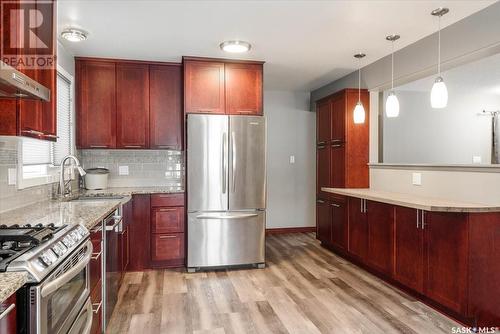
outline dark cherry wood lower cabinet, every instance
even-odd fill
[[[92,292],[90,296],[92,305],[93,316],[92,325],[90,333],[93,334],[98,334],[102,333],[102,327],[103,305],[102,300],[103,302],[102,295],[102,282],[100,279]]]
[[[368,242],[368,225],[366,213],[365,214],[364,209],[363,200],[356,198],[349,198],[348,202],[349,204],[348,213],[349,211],[349,222],[348,226],[349,232],[349,238],[348,249],[350,254],[362,260],[365,259],[367,250]]]
[[[421,300],[430,304],[469,326],[490,327],[500,326],[500,256],[500,213],[471,213],[431,212],[353,198],[349,198],[346,223],[348,231],[348,244],[347,251],[341,250],[341,241],[336,240],[336,236],[342,236],[341,220],[342,212],[341,207],[330,206],[336,202],[323,201],[317,203],[317,229],[322,245],[351,260],[384,279],[401,287]],[[323,241],[329,232],[331,236],[331,242]]]
[[[128,269],[130,271],[140,271],[150,268],[150,195],[133,195],[133,220],[129,226],[130,245],[133,245],[133,250],[130,254]]]
[[[466,312],[468,258],[467,257],[468,247],[467,224],[467,215],[462,213],[425,212],[424,210],[421,222],[426,240],[425,241],[425,267],[424,292],[426,296],[460,314],[465,314]]]
[[[416,209],[396,206],[395,211],[394,251],[394,268],[393,275],[394,279],[407,287],[420,293],[423,293],[424,257],[424,231],[420,225],[420,219],[421,211]]]
[[[386,275],[391,275],[393,266],[393,246],[394,214],[394,206],[380,202],[366,201],[366,213],[368,224],[368,242],[367,261],[374,269]]]
[[[170,234],[154,234],[152,237],[152,267],[175,267],[184,265],[185,244],[185,238],[184,233],[174,233]]]
[[[16,295],[14,294],[7,298],[4,302],[0,303],[0,317],[1,315],[0,324],[0,333],[5,334],[17,334],[17,323],[16,325],[17,320]]]
[[[347,250],[348,227],[347,222],[347,198],[334,198],[330,204],[331,210],[331,242],[333,246],[338,247],[344,250]]]
[[[328,202],[319,198],[316,203],[316,209],[317,231],[317,239],[324,243],[330,244],[331,234],[331,210]]]

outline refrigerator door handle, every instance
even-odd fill
[[[236,163],[237,159],[236,152],[236,138],[235,133],[233,130],[231,133],[231,137],[232,157],[232,182],[233,194],[236,190],[236,184],[235,186],[236,180],[235,176],[236,170]]]
[[[221,158],[222,168],[222,193],[226,194],[227,190],[226,188],[227,180],[226,181],[227,174],[227,156],[226,151],[227,135],[225,131],[222,136],[222,154]]]
[[[199,215],[195,217],[198,219],[221,219],[225,220],[232,219],[242,219],[247,218],[256,217],[259,215],[257,214],[245,214],[227,215],[223,215],[215,214],[213,215],[207,214],[203,215]]]

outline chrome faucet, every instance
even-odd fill
[[[64,178],[65,170],[65,164],[67,160],[72,159],[75,163],[77,168],[80,175],[83,176],[87,173],[85,171],[81,166],[79,160],[75,156],[71,155],[67,155],[62,159],[60,167],[60,175],[59,186],[58,193],[59,191],[58,198],[61,199],[65,199],[69,197],[70,197],[72,191],[71,186],[71,179],[66,182]]]

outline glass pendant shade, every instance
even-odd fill
[[[433,85],[431,92],[431,104],[432,108],[439,109],[445,108],[447,106],[448,98],[448,93],[447,88],[442,78],[443,77],[437,77]]]
[[[394,92],[395,91],[391,91],[386,101],[386,116],[389,118],[394,118],[399,116],[399,110],[400,108],[398,99]]]
[[[365,110],[360,100],[356,105],[354,110],[353,115],[354,123],[356,124],[360,124],[365,122]]]

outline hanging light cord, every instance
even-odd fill
[[[391,65],[391,89],[393,92],[394,88],[394,41],[392,41],[392,48]]]
[[[441,16],[439,16],[438,23],[438,76],[442,75],[441,74],[440,60],[441,58]]]
[[[361,78],[360,74],[361,66],[361,58],[359,58],[358,67],[358,102],[360,102],[360,82]]]

